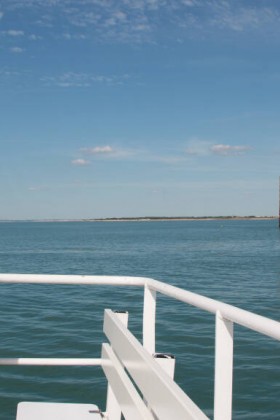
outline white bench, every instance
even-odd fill
[[[99,420],[103,418],[111,420],[120,420],[122,415],[127,420],[168,420],[172,419],[185,420],[207,420],[206,416],[182,390],[159,363],[140,343],[127,328],[127,315],[122,313],[116,313],[110,310],[105,310],[104,321],[104,331],[110,343],[102,344],[101,365],[108,381],[107,405],[105,413],[101,413],[97,406],[89,404],[70,404],[23,402],[18,404],[17,420]]]
[[[17,415],[17,420],[29,420],[33,419],[44,420],[101,420],[101,415],[99,410],[97,406],[92,404],[74,404],[68,403],[28,402],[22,402],[18,404]]]

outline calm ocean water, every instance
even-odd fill
[[[0,223],[0,273],[39,273],[146,276],[164,281],[240,307],[279,320],[280,286],[280,233],[276,221],[211,220],[207,221],[84,223]],[[142,291],[138,289],[81,286],[0,284],[0,357],[100,357],[100,343],[105,340],[102,331],[103,308],[130,310],[130,327],[137,336],[141,336]],[[213,412],[214,316],[164,297],[159,297],[157,317],[157,351],[174,353],[176,357],[176,381],[211,419]],[[236,326],[235,331],[233,405],[235,419],[280,419],[280,346],[278,342]],[[106,383],[100,368],[62,367],[2,367],[0,371],[0,419],[14,420],[17,402],[24,400],[78,402],[96,402],[104,410]]]

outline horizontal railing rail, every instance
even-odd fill
[[[11,366],[17,365],[24,366],[100,366],[105,362],[100,358],[0,358],[0,365]]]
[[[216,315],[215,371],[214,414],[214,420],[231,420],[232,412],[232,388],[233,366],[233,329],[234,323],[280,341],[280,323],[273,320],[216,300],[152,279],[142,277],[108,276],[63,275],[33,274],[5,274],[0,274],[0,283],[68,284],[78,285],[121,286],[144,287],[143,332],[143,346],[152,354],[156,352],[155,339],[156,303],[157,293],[170,297]],[[68,359],[69,364],[99,364],[98,359],[80,359]],[[13,364],[27,364],[28,360],[33,364],[40,363],[40,359],[5,359]],[[51,363],[61,364],[59,359],[49,359]],[[0,358],[0,364],[10,364],[3,361],[5,360]],[[42,363],[47,363],[45,359],[41,359]],[[67,358],[65,362],[67,366]]]
[[[118,276],[111,276],[77,275],[69,275],[41,274],[6,274],[0,273],[0,283],[36,283],[47,284],[63,284],[86,285],[93,285],[132,286],[143,286],[151,279],[142,277]]]
[[[271,319],[265,317],[207,297],[149,278],[141,277],[113,276],[93,276],[81,275],[25,274],[0,274],[0,283],[20,283],[63,284],[113,286],[134,286],[138,287],[145,286],[154,291],[184,302],[211,313],[215,314],[219,311],[224,318],[255,331],[269,336],[280,341],[280,323]]]
[[[196,307],[214,314],[220,312],[221,316],[233,322],[250,329],[276,339],[280,341],[280,323],[271,319],[265,317],[239,308],[198,294],[181,289],[177,287],[160,282],[155,280],[149,279],[148,284],[149,288],[168,296],[184,302]]]

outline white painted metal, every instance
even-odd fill
[[[225,405],[227,413],[231,404],[232,382],[232,346],[233,338],[230,332],[232,323],[236,323],[270,337],[280,340],[280,323],[276,321],[249,312],[238,308],[152,279],[135,277],[107,276],[49,275],[25,274],[0,274],[0,282],[11,283],[75,284],[77,285],[122,286],[130,286],[145,287],[144,298],[143,329],[143,344],[150,354],[155,352],[155,329],[156,307],[156,294],[160,293],[215,314],[220,313],[217,317],[216,349],[215,410],[215,420],[223,419],[223,420],[231,418],[225,416],[222,406]],[[50,364],[64,365],[71,364],[92,365],[99,364],[99,359],[84,359],[79,362],[79,359],[65,359],[67,360],[53,359],[48,360],[42,359],[0,359],[0,364]],[[224,370],[225,365],[227,365],[226,373],[218,373]],[[228,358],[229,363],[224,361]],[[224,347],[224,342],[228,343]],[[226,353],[224,348],[227,348]]]
[[[127,311],[114,311],[114,312],[116,315],[126,328],[128,327],[128,319],[129,315]]]
[[[106,413],[108,417],[109,420],[121,420],[122,413],[121,412],[121,408],[115,395],[109,382],[108,383],[107,391],[106,406]],[[128,312],[115,312],[120,320],[125,326],[126,328],[128,325]]]
[[[172,379],[174,378],[175,368],[175,358],[173,355],[158,353],[153,354],[153,356],[155,360],[162,368]]]
[[[130,420],[154,420],[154,418],[144,403],[124,369],[122,365],[109,344],[102,344],[102,358],[107,362],[103,364],[103,369],[106,376],[120,405],[125,418]]]
[[[187,291],[160,281],[142,277],[101,276],[58,275],[52,274],[12,274],[0,273],[0,283],[33,283],[56,284],[79,284],[111,286],[143,286],[147,285],[150,289],[194,306],[214,314],[219,310],[223,317],[231,321],[258,332],[269,336],[280,341],[280,323],[256,314],[237,308],[234,306]]]
[[[17,415],[16,420],[100,420],[102,419],[101,415],[97,406],[92,404],[51,403],[31,402],[22,402],[18,404]]]
[[[0,365],[23,365],[46,366],[100,366],[102,363],[102,359],[98,358],[0,358]]]
[[[156,280],[149,279],[148,281],[149,287],[163,294],[184,302],[214,314],[218,311],[221,313],[223,317],[233,322],[273,338],[280,340],[280,322],[275,321],[270,319],[230,305],[181,289]]]
[[[159,281],[148,278],[134,277],[110,276],[91,276],[69,275],[49,275],[27,274],[10,274],[0,273],[0,283],[33,283],[56,284],[98,285],[127,286],[143,286],[147,285],[150,289],[210,312],[214,314],[219,310],[223,317],[233,322],[271,337],[280,340],[280,323],[262,316],[238,308],[179,288]]]
[[[232,398],[233,366],[233,323],[223,318],[218,310],[216,317],[215,358],[215,379],[214,402],[214,420],[232,420]]]
[[[143,345],[151,355],[156,352],[155,344],[155,336],[156,314],[156,291],[149,288],[146,283],[144,290],[144,298],[143,321]]]
[[[118,357],[122,362],[138,387],[143,394],[145,399],[159,420],[169,420],[173,418],[188,420],[206,420],[207,418],[204,414],[167,374],[131,333],[122,324],[111,310],[105,310],[104,323],[104,331]]]
[[[0,282],[11,283],[29,283],[56,284],[65,284],[88,285],[99,285],[130,286],[144,286],[147,279],[139,277],[111,276],[97,276],[75,275],[68,275],[28,274],[0,274]]]
[[[118,401],[115,395],[109,382],[108,383],[107,389],[106,408],[106,417],[110,420],[120,420],[121,418],[121,409]]]

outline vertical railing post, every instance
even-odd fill
[[[143,347],[147,349],[150,354],[154,354],[156,350],[155,347],[155,330],[156,308],[156,292],[148,287],[148,285],[145,285],[144,292],[144,297],[143,320]]]
[[[153,356],[154,358],[167,374],[173,379],[174,379],[175,367],[175,359],[174,355],[165,353],[155,353]]]
[[[121,420],[122,414],[119,404],[111,387],[109,383],[108,384],[107,390],[106,409],[106,418],[110,419],[111,420]],[[128,312],[124,312],[120,311],[121,312],[117,312],[117,314],[122,323],[127,327],[128,325]]]
[[[232,391],[233,369],[233,322],[230,321],[224,318],[218,310],[216,313],[216,328],[215,351],[215,379],[214,402],[214,420],[232,420]]]

